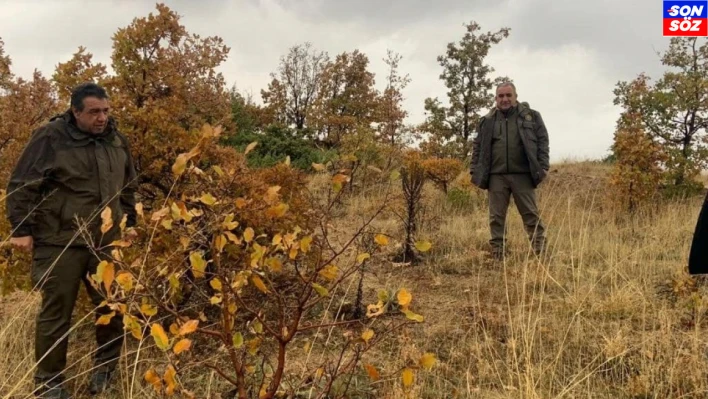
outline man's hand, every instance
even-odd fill
[[[33,240],[32,236],[26,236],[24,237],[12,237],[10,240],[10,244],[14,247],[18,249],[23,251],[30,252],[33,250]]]

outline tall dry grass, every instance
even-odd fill
[[[425,322],[391,339],[363,360],[376,366],[385,378],[371,385],[376,393],[351,397],[404,398],[397,373],[403,359],[415,359],[424,352],[434,352],[439,360],[431,373],[417,373],[412,397],[433,398],[708,398],[708,367],[705,313],[708,303],[708,291],[701,281],[687,277],[685,267],[695,221],[703,198],[663,203],[631,219],[614,210],[605,179],[606,167],[590,162],[554,165],[552,174],[538,191],[543,220],[547,227],[549,249],[540,260],[532,254],[517,211],[512,203],[508,218],[509,257],[501,264],[488,261],[485,252],[489,235],[485,194],[471,187],[463,173],[447,195],[431,186],[426,187],[421,238],[431,239],[434,246],[421,265],[382,263],[371,265],[365,277],[365,297],[368,303],[374,302],[377,287],[408,288],[413,294],[413,309],[425,316]],[[36,294],[14,294],[0,304],[0,397],[26,398],[31,392],[33,318],[39,301]],[[104,398],[153,397],[141,378],[146,366],[160,357],[146,340],[141,348],[134,342],[127,343],[117,387]],[[91,323],[77,312],[77,323],[71,337],[69,365],[72,390],[81,396],[92,363],[89,354],[93,344]],[[373,188],[347,200],[342,212],[344,230],[380,202],[379,192]],[[218,398],[225,388],[214,375],[203,370],[193,370],[183,382],[200,397]],[[391,212],[376,224],[381,231],[400,236],[400,222]],[[364,372],[354,386],[370,385]],[[316,177],[309,188],[315,190],[325,183]],[[301,362],[302,354],[292,353],[293,363]]]

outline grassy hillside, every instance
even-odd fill
[[[414,294],[413,305],[426,321],[384,342],[363,360],[376,366],[384,378],[371,385],[364,371],[360,380],[353,382],[352,397],[401,398],[400,359],[416,359],[424,352],[434,352],[439,360],[431,373],[418,373],[412,398],[656,398],[705,397],[708,393],[708,366],[705,312],[708,305],[708,290],[684,273],[692,234],[702,198],[666,203],[632,220],[617,214],[610,205],[606,181],[607,166],[588,162],[556,165],[538,193],[543,219],[548,229],[549,251],[541,260],[532,255],[518,213],[512,203],[508,223],[511,254],[503,263],[488,262],[485,250],[489,235],[485,194],[469,186],[467,173],[460,176],[446,196],[432,185],[426,186],[421,237],[433,241],[433,248],[420,266],[388,262],[370,265],[364,280],[364,302],[373,303],[378,287],[409,289]],[[0,304],[0,397],[25,398],[31,391],[33,318],[38,304],[37,294],[13,294]],[[143,361],[155,355],[147,340],[141,348],[131,341],[122,365],[122,377],[109,398],[142,398],[154,396],[143,380]],[[81,395],[91,363],[86,351],[93,343],[92,320],[82,319],[84,313],[77,310],[70,355],[72,386]],[[353,223],[342,223],[340,229],[355,226],[360,214],[379,205],[382,193],[365,191],[346,200],[342,216]],[[211,372],[196,369],[186,382],[198,397],[218,398],[225,389]],[[400,222],[392,212],[377,222],[380,230],[401,237]],[[289,354],[293,367],[306,367],[309,360],[301,349]],[[328,182],[315,177],[309,187],[314,191]],[[357,280],[352,281],[347,297],[354,301]],[[324,330],[316,338],[315,346],[330,339]],[[337,311],[341,303],[333,303],[329,312]]]

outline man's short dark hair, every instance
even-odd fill
[[[83,100],[87,97],[95,97],[99,99],[107,99],[108,95],[104,88],[97,84],[89,82],[90,83],[84,83],[77,86],[73,89],[71,96],[71,106],[79,111],[82,111],[84,107]]]

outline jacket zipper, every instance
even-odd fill
[[[510,162],[509,157],[509,144],[508,125],[508,119],[509,118],[505,117],[505,124],[506,144],[506,156],[507,174],[511,173],[510,172],[509,163]]]

